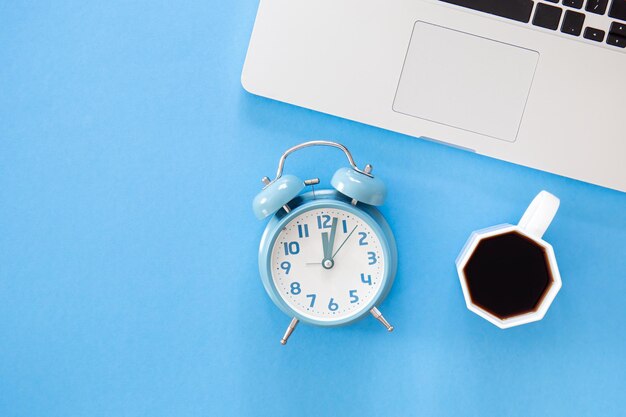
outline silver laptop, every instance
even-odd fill
[[[414,136],[427,138],[493,157],[626,192],[626,0],[261,0],[242,75],[242,85],[251,93]]]

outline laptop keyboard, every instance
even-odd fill
[[[523,0],[439,0],[444,2],[527,24],[544,29],[583,39],[591,43],[603,44],[622,49],[626,48],[626,0],[545,0],[541,1]]]

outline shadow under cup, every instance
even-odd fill
[[[526,236],[514,231],[483,238],[474,250],[463,269],[469,296],[473,304],[494,316],[502,320],[537,311],[554,282],[551,271],[549,258],[545,248]]]

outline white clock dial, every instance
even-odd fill
[[[303,316],[320,321],[337,321],[359,314],[379,293],[383,282],[386,261],[380,236],[361,218],[350,212],[334,208],[322,208],[304,212],[291,220],[278,235],[271,252],[271,265],[272,279],[279,294],[289,306]]]

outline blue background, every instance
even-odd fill
[[[241,88],[239,78],[258,3],[254,1],[54,1],[23,2],[3,0],[0,11],[0,416],[29,416],[424,415],[597,416],[623,415],[626,408],[626,195],[250,95]],[[293,144],[313,138],[331,138],[348,145],[360,165],[370,161],[390,189],[383,211],[396,234],[401,259],[396,284],[381,309],[397,330],[390,335],[372,318],[337,330],[299,326],[286,348],[277,343],[289,321],[266,297],[257,272],[257,246],[265,224],[252,216],[251,199],[260,189],[260,177],[274,174],[280,153]],[[531,199],[542,188],[562,198],[561,209],[545,237],[555,248],[565,285],[543,322],[503,331],[466,310],[453,261],[472,230],[504,222],[516,222]],[[326,183],[336,168],[346,164],[341,153],[331,150],[311,150],[288,159],[287,171],[303,177],[320,176]]]

